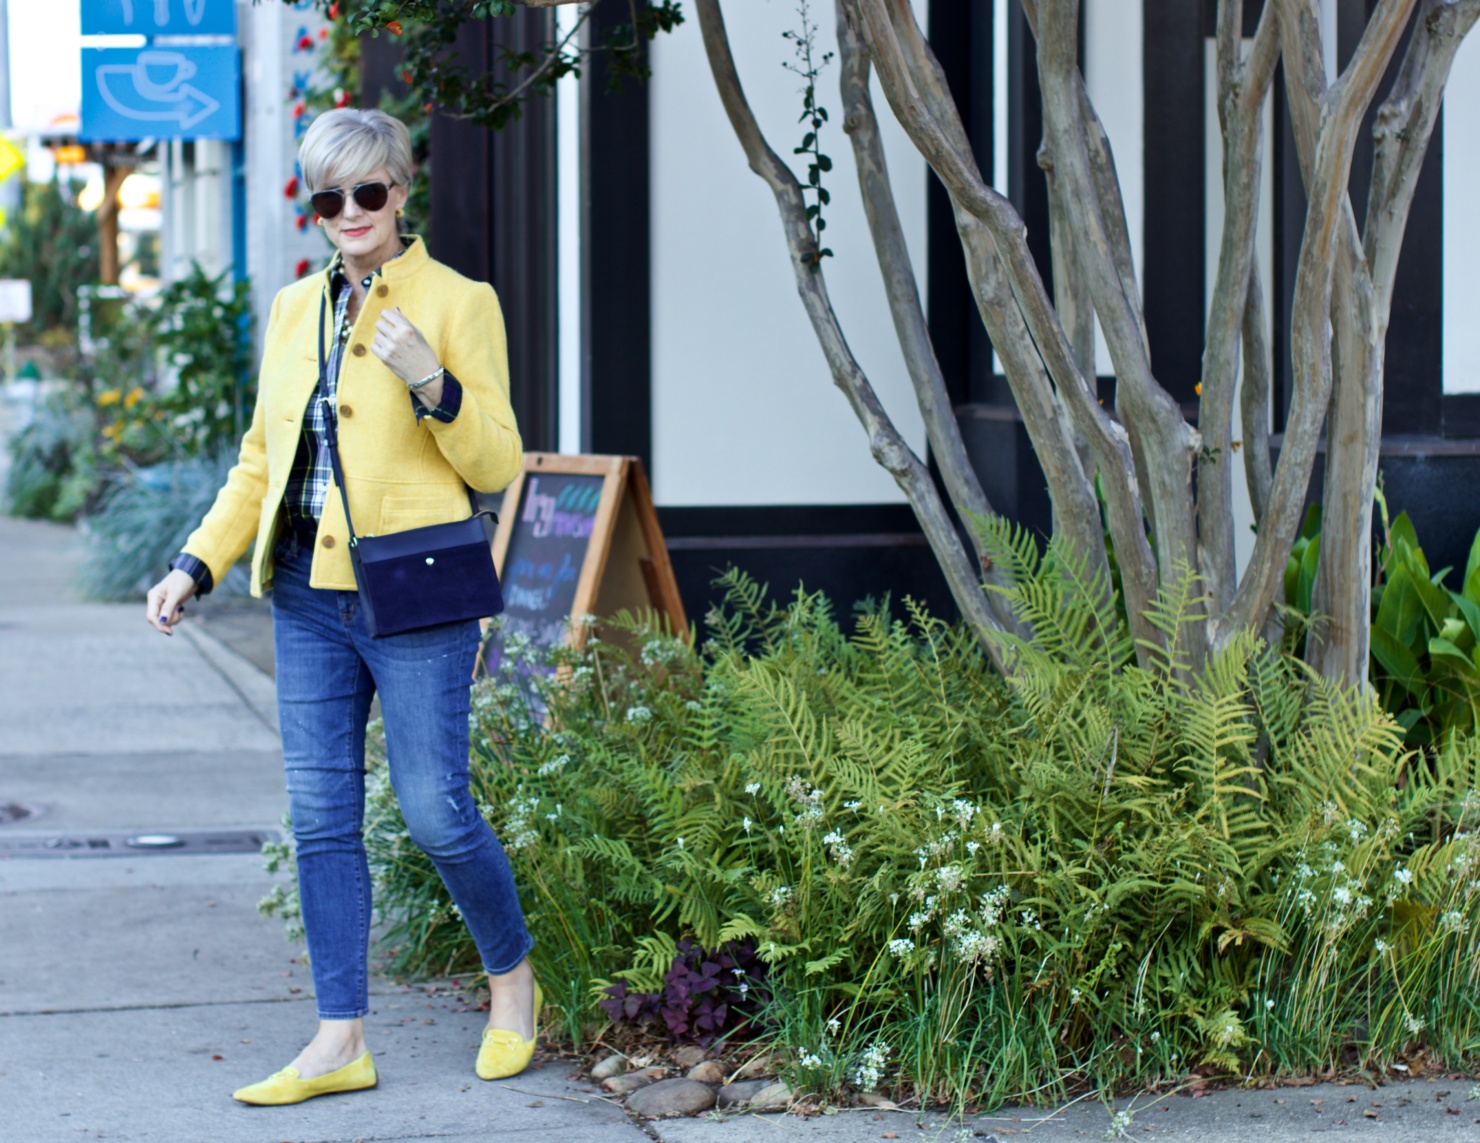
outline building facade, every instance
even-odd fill
[[[914,593],[948,612],[945,588],[902,495],[869,455],[864,435],[831,380],[800,304],[770,191],[749,170],[721,109],[694,18],[650,45],[651,81],[610,90],[602,55],[497,136],[443,116],[432,124],[433,197],[428,238],[434,256],[498,288],[508,318],[516,407],[529,448],[634,454],[644,458],[690,614],[702,614],[715,572],[737,564],[785,595],[799,583],[828,591],[842,609],[865,595]],[[1081,57],[1088,88],[1115,147],[1157,378],[1194,417],[1204,326],[1221,226],[1221,149],[1214,107],[1212,0],[1084,0]],[[1410,511],[1436,567],[1463,563],[1480,517],[1454,490],[1480,472],[1480,324],[1469,315],[1480,296],[1480,219],[1468,203],[1480,166],[1480,45],[1463,48],[1408,225],[1388,343],[1382,468],[1390,506]],[[893,181],[940,361],[974,462],[995,507],[1043,530],[1050,513],[1041,475],[968,291],[948,202],[876,92]],[[1035,157],[1042,132],[1032,41],[1018,4],[1003,0],[917,0],[917,8],[959,105],[983,173],[1017,205],[1047,281],[1047,190]],[[818,99],[835,112],[821,143],[834,162],[825,274],[848,341],[907,439],[923,452],[925,438],[893,332],[838,114],[836,63],[821,76]],[[1303,196],[1279,80],[1267,120],[1259,247],[1276,362],[1275,442],[1289,396],[1288,314],[1304,216]],[[741,78],[772,147],[785,156],[800,139],[801,81],[785,70],[798,20],[792,5],[730,2],[725,13]],[[467,28],[459,49],[467,63],[497,68],[503,49],[549,44],[572,10],[537,10]],[[1369,16],[1368,0],[1323,0],[1329,69],[1345,65]],[[364,102],[396,79],[392,43],[366,42]],[[598,41],[627,16],[625,4],[598,7],[585,33]],[[1372,147],[1364,141],[1352,177],[1354,205],[1361,218]],[[816,4],[818,52],[835,44],[831,5]],[[1102,393],[1114,394],[1103,343],[1097,355]],[[1252,547],[1252,532],[1242,527],[1241,563]],[[1238,510],[1251,520],[1240,478]],[[1248,35],[1259,7],[1248,3]]]

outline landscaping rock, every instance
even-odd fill
[[[676,1067],[684,1069],[690,1069],[706,1059],[708,1054],[706,1050],[695,1045],[688,1045],[677,1048],[671,1055],[671,1060]]]
[[[603,1081],[601,1086],[610,1092],[621,1096],[638,1090],[661,1080],[663,1076],[663,1069],[652,1067],[611,1077]]]
[[[723,1085],[727,1077],[726,1071],[723,1065],[717,1060],[706,1060],[691,1067],[686,1074],[687,1078],[711,1085]]]
[[[636,1114],[650,1118],[659,1118],[694,1115],[707,1110],[715,1105],[716,1098],[714,1090],[708,1085],[688,1078],[675,1078],[654,1083],[634,1093],[628,1100],[628,1108]]]
[[[764,1076],[774,1076],[778,1072],[776,1061],[771,1054],[763,1053],[754,1057],[743,1065],[737,1074],[737,1078],[742,1079],[758,1078]]]
[[[717,1105],[722,1108],[733,1107],[748,1103],[756,1095],[772,1085],[772,1081],[767,1079],[735,1081],[720,1088],[717,1094]]]
[[[753,1096],[748,1105],[748,1109],[754,1111],[783,1110],[789,1107],[793,1100],[793,1093],[784,1081],[776,1081],[769,1084]]]
[[[590,1074],[593,1079],[601,1081],[623,1074],[627,1068],[627,1061],[620,1055],[614,1054],[606,1057],[596,1064],[591,1070]]]

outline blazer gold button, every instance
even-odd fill
[[[390,291],[387,285],[382,284],[377,287],[376,293],[378,297],[383,298],[387,297]]]
[[[341,404],[339,407],[339,415],[344,418],[350,418],[355,414],[353,409],[350,405]]]
[[[365,345],[358,343],[353,346],[352,350],[353,356],[361,357],[365,355],[367,351]]]
[[[321,546],[326,549],[332,549],[335,545],[335,538],[331,535],[327,535],[321,538]]]

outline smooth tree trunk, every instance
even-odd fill
[[[1315,457],[1324,443],[1326,459],[1315,659],[1328,676],[1354,685],[1366,681],[1370,600],[1372,507],[1381,424],[1383,349],[1404,227],[1455,53],[1480,13],[1480,0],[1377,0],[1349,64],[1327,83],[1319,0],[1267,0],[1251,44],[1242,42],[1242,0],[1217,0],[1217,106],[1222,135],[1224,218],[1207,328],[1196,426],[1190,424],[1154,373],[1113,152],[1078,66],[1079,0],[1020,0],[1035,41],[1045,127],[1038,161],[1049,177],[1054,296],[1050,297],[1029,252],[1021,216],[983,178],[944,78],[907,0],[837,0],[844,128],[853,147],[860,191],[893,322],[941,477],[939,487],[887,417],[851,351],[831,304],[801,184],[764,138],[750,109],[728,44],[720,0],[695,0],[711,71],[747,161],[775,196],[800,295],[836,383],[849,399],[874,455],[905,491],[962,612],[1002,669],[1001,635],[1018,630],[1012,617],[984,602],[983,582],[1003,583],[975,526],[992,512],[964,448],[925,319],[896,207],[868,81],[875,74],[891,110],[950,197],[971,291],[1049,486],[1055,536],[1092,575],[1107,572],[1109,534],[1138,653],[1189,671],[1245,631],[1267,629],[1301,517]],[[1282,70],[1308,206],[1297,267],[1289,338],[1293,383],[1278,461],[1270,455],[1271,344],[1256,256],[1264,108]],[[1358,226],[1347,189],[1358,132],[1405,34],[1409,39],[1390,92],[1377,112],[1376,151],[1366,219]],[[1258,533],[1251,561],[1240,578],[1234,559],[1233,480],[1247,481]],[[1117,380],[1116,409],[1105,410],[1095,392],[1094,331],[1098,321]],[[1172,627],[1160,601],[1191,599]],[[968,525],[964,544],[950,513]],[[1242,383],[1236,438],[1234,403]]]

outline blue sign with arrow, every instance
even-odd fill
[[[236,31],[235,0],[82,0],[81,27],[83,36],[131,34],[149,36],[220,35],[234,36]]]
[[[80,139],[91,142],[123,142],[154,138],[214,139],[233,140],[240,138],[240,49],[233,46],[130,48],[83,48],[83,90]]]

